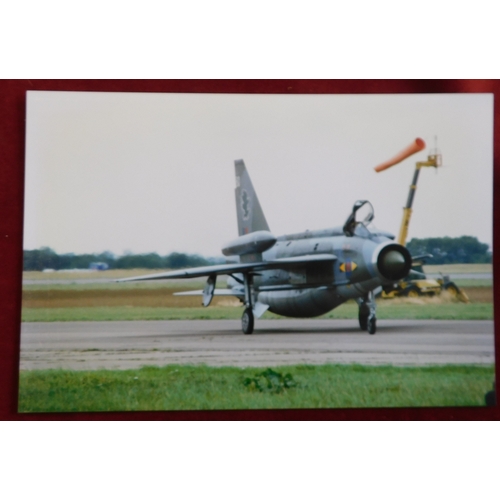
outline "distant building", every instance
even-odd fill
[[[94,270],[107,270],[109,267],[110,266],[106,263],[102,262],[93,262],[89,264],[89,269]]]

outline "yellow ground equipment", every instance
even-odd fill
[[[428,279],[423,272],[423,264],[427,258],[432,258],[431,254],[413,257],[412,270],[407,278],[392,287],[383,290],[381,296],[383,298],[430,296],[439,295],[442,290],[446,290],[459,301],[469,302],[467,295],[454,283],[450,281],[449,276],[443,276],[439,279]],[[412,211],[412,206],[416,190],[419,175],[421,167],[431,167],[438,168],[441,164],[441,156],[436,147],[428,156],[427,161],[417,162],[412,182],[410,186],[406,205],[403,209],[403,217],[397,242],[405,247]],[[423,139],[417,138],[413,143],[391,159],[374,168],[377,173],[399,163],[410,156],[424,149],[426,145]]]
[[[381,293],[381,298],[388,299],[399,297],[407,297],[414,298],[422,296],[429,297],[440,295],[443,290],[447,291],[453,298],[462,302],[466,303],[470,302],[467,294],[451,281],[449,276],[441,274],[441,278],[435,279],[427,278],[423,271],[423,264],[427,258],[432,258],[431,254],[413,258],[413,265],[412,270],[407,278],[397,283],[394,287],[385,289]]]

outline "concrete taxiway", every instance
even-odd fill
[[[493,321],[378,320],[378,332],[374,336],[360,331],[356,320],[283,320],[259,320],[253,335],[246,336],[241,333],[239,320],[157,321],[95,322],[22,323],[20,366],[22,370],[59,368],[80,370],[97,369],[121,369],[136,368],[147,365],[194,364],[245,366],[273,366],[293,364],[355,363],[376,365],[387,364],[400,365],[461,364],[494,364],[494,344]]]

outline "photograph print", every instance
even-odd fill
[[[365,94],[349,95],[209,94],[28,91],[27,96],[23,290],[18,412],[53,412],[326,408],[391,408],[481,406],[495,404],[494,382],[495,372],[492,265],[493,225],[493,94]]]

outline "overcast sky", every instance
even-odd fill
[[[234,159],[244,159],[272,232],[276,235],[342,225],[356,200],[369,199],[375,208],[375,226],[397,234],[416,162],[427,159],[428,149],[377,175],[372,168],[401,150],[419,136],[432,148],[435,135],[444,160],[442,169],[425,168],[421,171],[408,238],[472,235],[492,245],[493,158],[493,98],[492,94],[384,95],[241,95],[47,92],[28,92],[24,249],[49,246],[59,253],[112,251],[117,254],[151,252],[162,254],[178,251],[217,257],[223,244],[237,236],[234,190]]]

